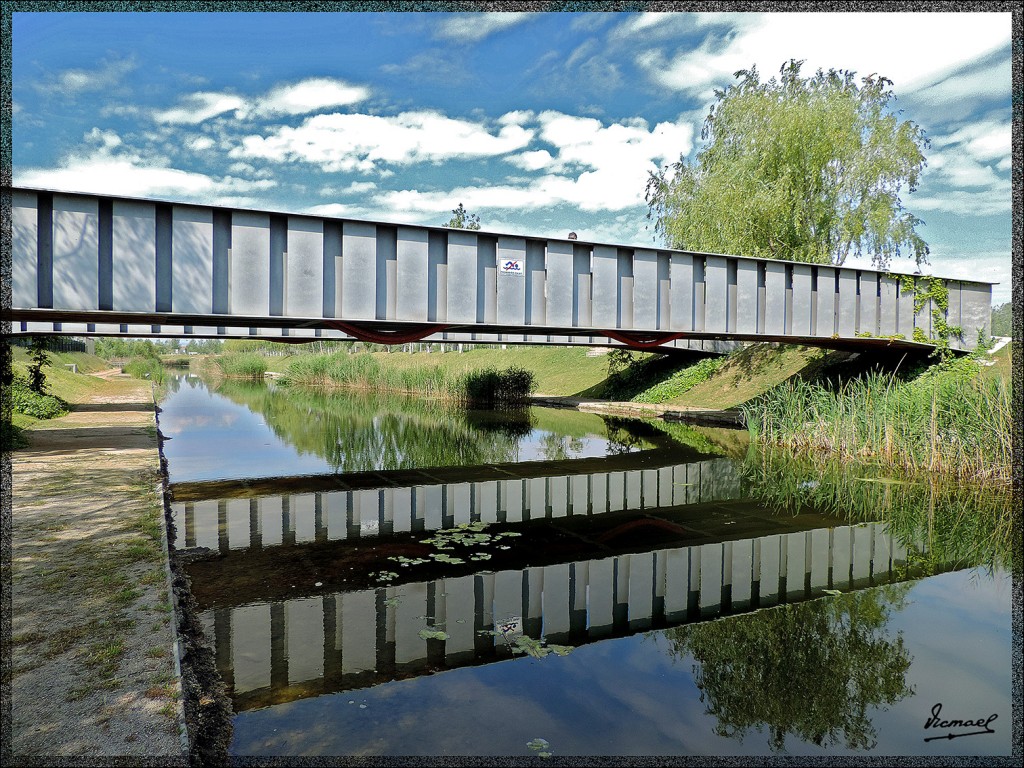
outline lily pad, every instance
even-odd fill
[[[432,629],[422,629],[417,633],[423,640],[447,640],[450,636],[444,631]]]

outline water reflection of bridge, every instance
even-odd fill
[[[634,463],[633,468],[551,475],[551,465],[518,465],[524,476],[384,487],[173,502],[179,545],[220,550],[218,558],[191,563],[193,590],[216,648],[220,673],[232,686],[238,711],[512,656],[502,637],[483,634],[512,618],[527,636],[572,645],[818,597],[828,589],[853,590],[906,577],[907,551],[882,524],[851,525],[811,511],[782,516],[751,502],[737,464],[726,458],[707,458],[662,466],[635,466],[642,453],[615,458]],[[493,560],[443,566],[434,563],[403,568],[387,556],[427,549],[421,533],[478,521],[522,533],[508,552],[493,552]],[[373,579],[352,577],[351,564],[366,572],[397,571],[401,583],[378,587]],[[443,627],[447,640],[425,639],[418,634],[429,627]],[[572,462],[578,469],[609,467],[606,459]]]
[[[506,620],[515,619],[524,634],[553,643],[577,646],[600,639],[723,616],[821,596],[827,588],[848,591],[905,578],[906,551],[883,523],[815,528],[672,548],[411,582],[394,586],[225,605],[204,610],[201,615],[210,637],[215,639],[218,669],[232,688],[236,712],[458,667],[499,661],[512,655],[503,638],[485,634]],[[443,628],[447,640],[424,639],[419,632],[429,627]]]
[[[680,451],[645,451],[614,457],[565,461],[322,476],[317,477],[176,484],[173,488],[172,516],[178,533],[177,547],[202,547],[224,551],[268,546],[344,540],[368,536],[435,530],[472,522],[513,523],[696,504],[739,498],[743,493],[743,481],[732,460],[715,458],[658,466],[671,454],[678,462]],[[290,485],[307,492],[266,493]],[[308,492],[317,485],[326,488],[350,486],[346,489]]]

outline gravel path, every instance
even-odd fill
[[[166,562],[162,541],[163,511],[158,493],[159,462],[150,385],[109,375],[102,390],[65,417],[39,423],[26,432],[30,447],[12,454],[12,743],[13,757],[84,756],[145,756],[174,765],[187,765],[180,734],[181,714],[180,680],[176,670],[171,606],[167,591]]]

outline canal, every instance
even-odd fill
[[[827,472],[738,448],[742,436],[727,438],[676,424],[610,418],[560,409],[476,411],[427,400],[275,388],[272,384],[226,381],[213,385],[191,375],[171,378],[160,416],[178,550],[187,556],[194,597],[235,709],[232,755],[542,755],[1009,755],[1011,742],[1011,583],[1005,503],[1001,496],[911,483],[840,468]]]

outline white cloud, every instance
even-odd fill
[[[241,97],[230,94],[202,92],[188,95],[178,107],[158,112],[153,116],[158,123],[183,124],[198,124],[210,118],[227,112],[244,110],[246,103]]]
[[[509,163],[528,171],[535,171],[550,168],[554,165],[555,161],[553,156],[546,150],[541,149],[533,151],[526,152],[506,158]]]
[[[219,179],[199,173],[173,168],[158,160],[144,158],[137,153],[123,148],[120,140],[113,142],[109,133],[100,132],[95,129],[86,138],[99,141],[102,145],[84,154],[72,155],[55,168],[34,168],[16,169],[14,175],[16,185],[64,191],[142,197],[172,198],[196,202],[225,202],[224,196],[273,188],[278,182],[269,179],[251,180],[228,176]]]
[[[186,146],[193,151],[200,152],[207,150],[214,146],[215,142],[210,138],[206,136],[197,136],[186,141]]]
[[[325,185],[318,190],[318,194],[322,196],[335,196],[355,194],[362,194],[377,189],[377,183],[368,181],[355,181],[344,187],[340,187]]]
[[[368,99],[370,92],[366,87],[351,85],[343,81],[327,78],[310,78],[294,84],[276,87],[255,102],[251,110],[256,116],[289,115],[306,114],[328,108],[350,105]]]
[[[915,92],[913,96],[914,101],[933,107],[945,107],[963,100],[1009,98],[1012,79],[1010,58],[1008,54],[1004,59],[984,68],[968,72],[954,72],[937,77],[934,81]]]
[[[957,151],[964,151],[976,160],[983,162],[1004,159],[1011,155],[1012,124],[991,120],[970,124],[949,135],[931,136],[931,142],[933,146],[945,147],[951,145],[957,145]]]
[[[382,164],[404,164],[497,156],[523,148],[533,138],[533,132],[516,125],[504,125],[495,136],[484,124],[451,118],[434,111],[417,111],[386,117],[364,114],[342,114],[318,115],[307,119],[298,127],[281,126],[266,136],[249,135],[229,153],[234,158],[261,158],[276,162],[303,161],[319,165],[326,171],[369,172]]]
[[[854,70],[862,77],[876,72],[893,80],[897,93],[906,93],[933,83],[935,79],[1010,43],[1010,13],[811,13],[715,14],[715,24],[728,22],[733,28],[728,35],[708,35],[700,46],[667,54],[658,48],[638,55],[637,62],[658,84],[705,98],[716,88],[732,83],[734,71],[756,67],[765,78],[778,72],[780,66],[791,58],[807,60],[803,71],[813,73],[818,67]],[[703,25],[702,14],[693,14],[695,24]]]
[[[616,211],[642,205],[648,174],[692,148],[693,127],[683,123],[660,123],[651,128],[640,118],[607,126],[597,119],[546,111],[535,117],[538,139],[556,150],[536,149],[507,157],[508,163],[529,171],[545,171],[544,175],[523,181],[506,179],[504,183],[467,185],[450,190],[421,191],[414,189],[385,192],[374,198],[378,204],[388,209],[426,212],[435,211],[452,199],[461,200],[472,209],[506,209],[535,210],[562,205],[576,206],[583,211]]]
[[[502,30],[523,22],[537,14],[521,12],[498,12],[496,13],[463,13],[447,15],[436,30],[436,36],[440,38],[463,42],[478,41],[497,31]]]
[[[97,69],[71,69],[60,72],[43,82],[36,85],[38,91],[60,94],[69,97],[75,97],[82,93],[110,89],[118,85],[123,78],[137,67],[136,61],[130,58],[103,62]]]
[[[199,92],[186,96],[177,107],[155,113],[154,118],[157,122],[175,124],[197,124],[232,111],[237,118],[282,116],[306,114],[320,110],[350,105],[367,99],[371,93],[367,88],[350,84],[344,81],[330,78],[309,78],[299,82],[275,87],[261,97],[249,99],[231,93]]]
[[[927,197],[915,197],[907,202],[907,208],[915,212],[924,211],[938,211],[952,213],[961,217],[974,216],[985,216],[1007,214],[1011,213],[1011,187],[1009,181],[1001,180],[987,189],[977,191],[961,190],[954,190],[939,192]]]

